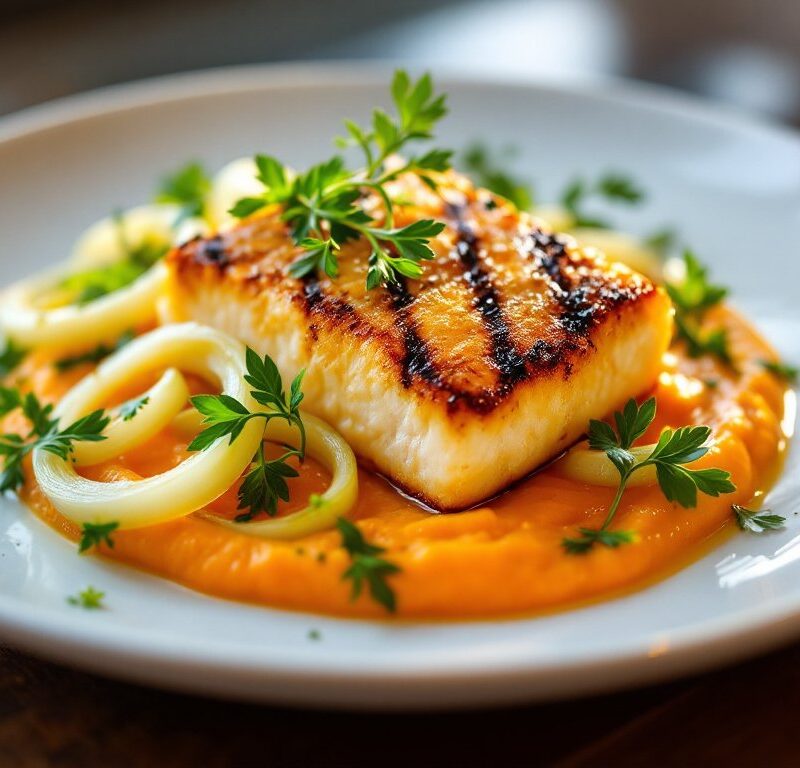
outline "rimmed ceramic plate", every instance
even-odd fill
[[[477,705],[565,696],[652,681],[728,662],[800,635],[800,476],[797,455],[791,454],[782,479],[768,498],[773,509],[789,519],[785,530],[765,536],[735,536],[686,569],[648,589],[598,605],[538,618],[458,623],[363,622],[276,611],[215,600],[97,558],[78,558],[74,546],[50,531],[13,500],[0,501],[0,638],[41,655],[135,681],[213,694],[296,704],[398,708]],[[459,148],[476,139],[518,147],[517,171],[536,180],[539,197],[545,200],[569,179],[611,169],[628,171],[648,192],[647,205],[615,220],[640,233],[673,224],[732,289],[734,297],[789,359],[800,360],[800,314],[796,290],[800,273],[800,143],[796,135],[675,96],[635,86],[552,87],[528,82],[461,79],[439,75],[438,83],[450,93],[451,113],[439,133],[442,144]],[[383,67],[325,65],[237,69],[176,77],[104,91],[52,104],[0,121],[0,284],[61,259],[80,229],[113,209],[148,199],[159,176],[193,157],[214,168],[239,155],[268,150],[298,167],[326,156],[343,117],[366,118],[374,105],[383,102],[391,72]],[[89,583],[106,590],[109,610],[85,613],[67,605],[64,598]]]

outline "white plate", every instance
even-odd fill
[[[463,706],[548,698],[643,683],[716,665],[771,647],[800,633],[800,519],[798,457],[793,455],[769,503],[788,518],[787,530],[762,537],[739,535],[671,579],[627,597],[545,618],[442,624],[346,621],[217,601],[103,560],[76,556],[75,549],[11,500],[0,503],[0,636],[26,649],[93,670],[153,684],[238,697],[299,704],[394,707]],[[536,179],[542,200],[575,175],[618,169],[629,171],[649,192],[647,205],[616,220],[643,232],[667,223],[678,225],[683,236],[734,290],[734,296],[790,359],[800,360],[800,314],[797,297],[800,245],[800,142],[795,135],[676,96],[637,87],[570,88],[440,77],[439,82],[450,94],[452,113],[439,133],[443,144],[457,147],[479,138],[520,147],[519,171]],[[240,69],[177,77],[95,93],[38,108],[0,122],[0,282],[4,283],[60,258],[83,227],[112,209],[146,200],[161,174],[196,156],[213,168],[238,155],[267,150],[298,166],[327,156],[342,117],[366,118],[372,106],[385,100],[389,73],[385,68],[326,65]],[[86,612],[69,607],[64,599],[89,583],[107,591],[108,611]],[[320,641],[307,638],[311,628],[322,632]]]

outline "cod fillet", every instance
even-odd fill
[[[349,241],[342,247],[339,277],[292,278],[286,268],[301,255],[276,207],[265,210],[210,238],[191,240],[168,255],[171,312],[175,320],[191,319],[219,328],[274,359],[286,381],[306,368],[304,407],[338,429],[365,465],[383,474],[402,489],[437,510],[458,510],[484,501],[565,449],[585,432],[589,418],[600,418],[653,385],[671,334],[671,306],[665,294],[645,277],[538,226],[534,219],[456,173],[448,171],[435,193],[410,176],[398,180],[391,193],[403,204],[397,208],[397,226],[425,217],[446,221],[447,227],[431,244],[437,258],[425,264],[423,279],[368,291],[364,287],[370,249],[364,241]],[[377,201],[367,199],[363,205],[377,209]]]

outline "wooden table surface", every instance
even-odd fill
[[[305,711],[232,703],[162,692],[112,681],[43,662],[6,648],[0,648],[0,767],[5,768],[73,767],[210,768],[253,765],[271,768],[329,766],[411,767],[528,766],[727,766],[799,766],[800,758],[800,644],[733,668],[674,683],[601,697],[529,707],[462,713],[382,714]]]

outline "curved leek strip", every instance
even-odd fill
[[[87,466],[97,464],[117,456],[147,441],[167,426],[186,404],[190,395],[189,389],[181,373],[172,367],[164,373],[155,385],[145,392],[140,399],[142,403],[132,418],[125,420],[121,415],[114,418],[104,432],[106,439],[99,442],[79,442],[74,445],[73,462],[76,466]],[[97,391],[97,384],[90,375],[76,385],[75,390]],[[95,402],[90,408],[96,407],[102,403]],[[87,396],[84,403],[91,399]],[[80,391],[76,397],[81,397]]]
[[[593,485],[615,488],[619,486],[620,478],[619,472],[603,451],[589,449],[587,442],[582,442],[571,449],[556,465],[562,474],[572,480]],[[653,485],[657,482],[655,467],[648,466],[632,474],[627,483],[627,487],[637,487]],[[630,452],[635,456],[637,462],[647,458],[654,449],[655,445],[633,447]]]
[[[41,450],[34,451],[33,468],[40,486],[59,512],[77,523],[117,522],[120,528],[136,528],[165,522],[185,516],[213,501],[228,489],[248,466],[262,438],[263,424],[259,419],[247,423],[234,443],[223,437],[206,450],[194,454],[179,465],[161,474],[136,481],[122,480],[107,483],[89,480],[78,475],[72,462]],[[243,378],[246,372],[243,346],[224,333],[193,323],[163,327],[138,338],[108,358],[83,383],[69,391],[54,412],[65,424],[75,420],[109,397],[126,382],[153,371],[173,366],[219,382],[223,393],[232,396],[254,411],[257,407]]]
[[[593,247],[603,252],[610,261],[617,261],[655,280],[662,280],[662,264],[657,254],[639,239],[631,235],[621,232],[592,228],[576,228],[568,231],[582,247]]]
[[[163,264],[157,264],[131,284],[97,299],[83,306],[69,305],[47,308],[40,306],[36,301],[70,273],[64,270],[53,270],[14,284],[0,295],[0,330],[9,338],[23,347],[50,347],[65,352],[91,348],[101,343],[114,342],[126,331],[155,319],[156,304],[166,280],[166,270]]]
[[[193,406],[179,412],[173,419],[170,427],[189,442],[200,432],[207,426],[203,424],[203,416]]]
[[[334,527],[338,517],[346,514],[355,504],[358,494],[358,479],[356,459],[351,448],[339,434],[323,421],[304,412],[302,418],[306,432],[306,453],[318,460],[332,472],[330,487],[306,507],[284,517],[255,522],[237,523],[206,512],[197,513],[200,517],[221,525],[239,533],[271,539],[294,539]],[[280,419],[273,419],[268,425],[264,437],[268,441],[290,445],[297,444],[297,428]],[[183,411],[172,424],[190,432],[197,431],[200,419],[189,411]]]
[[[257,167],[252,157],[245,157],[233,161],[224,166],[214,177],[211,190],[208,197],[207,210],[213,226],[220,230],[226,228],[237,220],[227,213],[239,199],[245,197],[262,195],[265,190],[264,186],[257,178]]]
[[[135,249],[147,241],[155,241],[167,246],[183,242],[198,234],[204,235],[208,233],[208,226],[202,219],[192,218],[181,221],[182,208],[175,204],[149,204],[128,209],[116,217],[107,217],[90,226],[75,242],[69,260],[71,267],[77,270],[93,268],[115,263],[129,257],[130,249]]]

